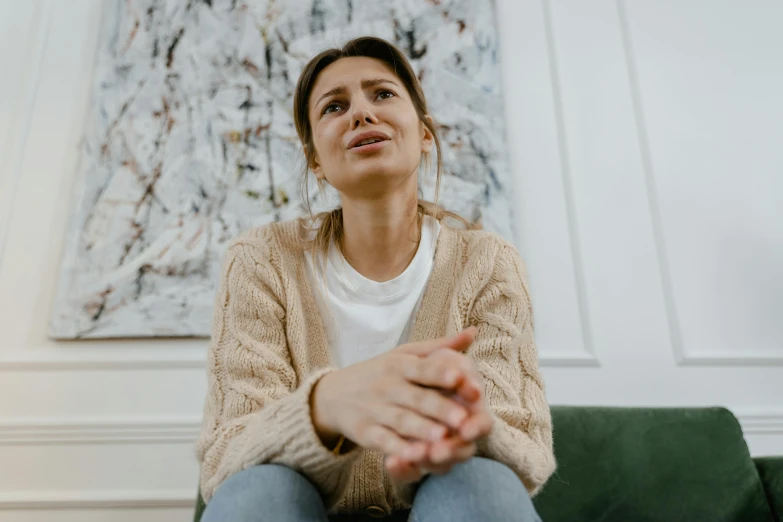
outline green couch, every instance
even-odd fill
[[[555,452],[558,462],[558,470],[534,501],[544,522],[572,521],[631,522],[675,521],[712,522],[752,522],[783,521],[783,457],[751,459],[738,422],[731,412],[723,408],[643,408],[553,407]]]
[[[738,423],[734,416],[725,408],[622,408],[553,406],[555,452],[558,460],[558,470],[533,502],[544,522],[783,522],[783,457],[751,458]],[[198,498],[195,521],[199,522],[204,505]]]

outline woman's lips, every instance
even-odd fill
[[[377,142],[359,146],[356,146],[349,149],[352,152],[362,154],[374,152],[386,146],[389,140],[383,140]]]

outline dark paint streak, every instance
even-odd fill
[[[167,51],[167,68],[171,68],[173,61],[174,57],[174,53],[179,42],[184,33],[184,27],[182,27],[177,33],[174,38]]]
[[[322,0],[313,0],[311,12],[310,29],[311,33],[317,33],[326,31],[325,22],[325,18],[326,12],[322,4]]]
[[[276,33],[279,40],[282,46],[282,48],[285,54],[289,53],[289,45],[279,30],[280,29],[276,29]]]
[[[245,69],[254,77],[258,77],[260,72],[257,66],[252,62],[248,59],[247,58],[243,60],[242,64]]]
[[[107,139],[102,146],[101,152],[105,156],[108,152],[108,140],[111,139],[113,132],[125,115],[129,107],[133,104],[145,85],[147,79],[144,79],[139,82],[137,90],[125,102],[122,106],[119,113],[109,126],[109,127],[106,133]]]
[[[264,53],[265,61],[267,76],[267,80],[271,82],[272,78],[272,67],[273,63],[271,46],[269,44],[265,44],[265,49]]]
[[[153,267],[149,264],[145,264],[138,267],[137,275],[134,281],[135,287],[136,285],[135,298],[133,299],[137,299],[141,296],[143,288],[143,280],[146,273]]]
[[[402,45],[407,54],[410,59],[415,60],[419,59],[427,53],[427,45],[423,42],[420,48],[416,48],[418,43],[416,39],[415,28],[413,23],[411,24],[411,28],[407,30],[403,29],[397,20],[395,19],[393,23],[396,38],[398,41],[402,41]]]
[[[113,286],[109,286],[99,294],[101,301],[96,312],[90,317],[91,321],[97,321],[102,315],[105,311],[107,302],[110,295],[114,290]]]
[[[272,204],[275,210],[274,215],[274,221],[280,221],[280,215],[279,206],[275,196],[275,185],[273,171],[273,166],[271,144],[271,134],[268,129],[264,133],[265,153],[266,151],[267,168],[269,183],[269,200]],[[271,116],[273,112],[273,101],[271,100],[267,101],[268,108],[268,112]]]
[[[155,6],[153,5],[148,8],[146,12],[147,18],[146,22],[147,24],[147,29],[151,28],[154,18]]]
[[[241,135],[241,139],[247,148],[252,148],[250,141],[250,136],[251,132],[248,126],[250,117],[249,112],[254,105],[252,98],[252,90],[250,86],[246,86],[246,98],[238,108],[244,111],[244,120],[245,128]],[[237,181],[241,181],[244,175],[244,170],[239,168],[238,163],[236,166],[238,170],[237,175]],[[242,156],[246,155],[247,151],[245,150]]]

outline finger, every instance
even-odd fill
[[[390,476],[399,481],[406,482],[414,482],[420,479],[422,475],[422,473],[419,467],[410,462],[395,456],[388,456],[386,460],[385,464]]]
[[[427,446],[421,442],[417,441],[407,441],[390,429],[378,424],[373,424],[359,432],[359,444],[364,447],[377,450],[388,455],[393,455],[401,458],[415,461],[422,459],[421,454],[426,454]]]
[[[394,404],[416,412],[453,429],[458,429],[470,413],[466,408],[455,401],[446,397],[437,390],[425,388],[414,384],[410,384],[401,389],[397,388],[388,391],[387,399]]]
[[[457,359],[443,356],[433,356],[422,358],[406,359],[401,365],[401,370],[404,376],[408,381],[419,385],[424,386],[449,390],[455,390],[467,376],[462,370],[461,366]]]
[[[459,429],[459,434],[462,439],[466,441],[474,441],[488,435],[492,431],[493,419],[490,413],[485,410],[483,410],[469,417]]]
[[[419,480],[422,478],[423,474],[420,468],[414,464],[403,461],[402,468],[400,475],[400,480],[407,482],[414,482]]]
[[[398,360],[403,373],[407,379],[421,385],[457,391],[465,400],[474,401],[480,397],[483,389],[483,378],[479,373],[471,359],[464,354],[447,349],[441,348],[427,357],[415,359],[405,358]]]
[[[473,379],[469,378],[465,378],[456,389],[454,396],[468,405],[481,400],[483,395],[480,384]]]
[[[400,347],[401,351],[408,354],[424,357],[442,348],[446,348],[459,351],[463,351],[471,345],[475,338],[477,329],[472,326],[455,335],[428,341],[407,344]]]
[[[466,355],[445,349],[441,349],[428,357],[427,362],[431,361],[443,368],[457,368],[462,377],[453,388],[459,398],[468,402],[473,402],[478,400],[482,397],[483,379],[476,369],[474,364]],[[431,371],[435,371],[436,366]]]
[[[432,444],[428,453],[428,460],[436,466],[447,464],[452,465],[465,461],[475,455],[476,449],[476,445],[471,442],[464,442],[458,437],[454,437]]]
[[[378,408],[375,413],[375,420],[404,437],[424,441],[435,441],[443,439],[448,433],[446,426],[418,413],[417,411],[397,406],[390,406],[388,407]]]

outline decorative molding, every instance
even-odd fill
[[[676,358],[677,365],[686,366],[779,366],[783,365],[783,353],[777,353],[769,351],[758,351],[752,350],[734,354],[712,350],[700,350],[679,354]]]
[[[552,353],[539,352],[539,363],[541,367],[597,367],[601,366],[599,361],[594,354],[586,351],[576,352],[558,352],[556,351]]]
[[[0,358],[0,372],[7,371],[71,371],[94,370],[159,370],[202,369],[206,368],[206,355],[200,350],[194,350],[180,356],[167,356],[163,357],[147,356],[134,357],[126,355],[113,356],[108,353],[104,355],[72,356],[67,353],[68,348],[63,348],[61,353],[56,354],[48,353],[33,357],[8,357]]]
[[[761,410],[755,411],[744,411],[740,410],[734,413],[740,424],[745,435],[783,435],[783,410],[778,411],[774,410],[768,411]]]
[[[544,358],[547,365],[562,366],[598,366],[599,362],[594,352],[591,325],[588,306],[583,262],[574,203],[575,199],[565,127],[565,119],[554,32],[550,4],[550,0],[542,0],[542,18],[553,100],[553,107],[560,160],[560,173],[562,182],[569,240],[576,290],[583,343],[584,355]]]
[[[82,418],[78,419],[49,418],[0,420],[0,446],[15,445],[57,445],[80,444],[129,444],[174,443],[192,444],[197,440],[202,420],[198,417],[169,418],[163,419],[126,417],[111,419]]]
[[[638,70],[634,57],[632,37],[624,0],[617,0],[617,11],[627,69],[641,156],[654,240],[661,283],[665,311],[668,325],[670,342],[673,350],[676,363],[682,366],[698,366],[729,365],[752,366],[783,365],[783,352],[774,353],[770,352],[753,351],[741,355],[715,351],[689,350],[685,346],[673,288],[669,259],[663,229],[660,206],[654,178],[655,174],[644,109],[642,101]]]
[[[72,491],[64,490],[53,490],[4,492],[0,493],[0,510],[13,509],[82,509],[99,508],[104,509],[121,508],[125,509],[174,508],[195,508],[196,498],[196,486],[191,490],[77,490]]]
[[[48,41],[49,29],[52,16],[53,1],[37,2],[35,10],[40,11],[29,29],[28,35],[34,35],[32,45],[21,42],[22,48],[28,47],[25,52],[31,67],[28,76],[16,79],[23,85],[17,91],[23,103],[16,103],[10,120],[13,128],[9,129],[6,142],[0,151],[0,187],[5,187],[4,194],[0,194],[0,265],[3,259],[13,213],[13,200],[18,186],[25,155],[25,151],[38,93],[40,74]]]
[[[67,354],[67,348],[63,348],[61,353],[48,353],[33,357],[8,357],[0,358],[0,372],[25,371],[99,371],[108,370],[112,371],[139,370],[206,370],[206,354],[201,350],[193,349],[179,356],[156,357],[151,355],[135,357],[124,355],[113,356],[108,353],[104,355],[92,354],[85,356],[76,356]],[[539,351],[539,361],[541,366],[568,367],[598,367],[601,363],[592,352],[585,351]]]
[[[197,434],[200,419],[192,417],[171,420],[122,418],[118,419],[79,419],[73,420],[51,419],[37,419],[33,421],[3,421],[0,425],[0,445],[17,444],[128,443],[165,442],[192,442]],[[176,508],[189,509],[195,507],[195,485],[193,489],[147,490],[51,490],[0,492],[0,509],[23,509],[27,510],[48,509],[169,509]],[[741,424],[744,435],[783,435],[783,410],[740,410],[733,412]]]
[[[659,272],[670,341],[678,364],[684,356],[684,350],[681,329],[677,312],[666,245],[663,230],[660,207],[654,179],[654,171],[649,137],[647,131],[646,119],[642,101],[638,70],[634,57],[632,37],[624,0],[617,0],[617,12],[628,76],[632,103],[647,197]]]
[[[192,444],[197,438],[201,425],[201,419],[197,417],[186,417],[171,419],[137,418],[104,419],[89,418],[75,419],[48,418],[5,420],[0,421],[0,446],[17,445],[113,444],[177,443]],[[741,409],[733,412],[743,428],[743,433],[755,435],[783,434],[783,411],[772,409],[745,410]]]

